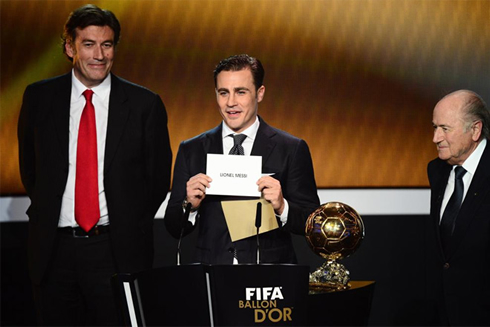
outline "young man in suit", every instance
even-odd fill
[[[114,13],[87,4],[71,13],[65,25],[63,50],[74,66],[68,74],[28,85],[25,91],[18,126],[20,168],[22,180],[31,202],[27,212],[29,219],[29,267],[40,325],[117,325],[118,321],[110,281],[111,276],[117,272],[135,272],[151,268],[153,261],[153,219],[169,188],[172,153],[170,147],[165,106],[158,95],[146,89],[115,76],[111,70],[120,33],[120,25]]]
[[[205,174],[207,154],[229,154],[234,148],[234,135],[243,134],[243,155],[262,156],[262,173],[272,174],[260,178],[257,182],[257,187],[264,199],[271,203],[278,221],[279,228],[260,235],[260,253],[261,263],[297,263],[290,232],[303,235],[307,218],[319,205],[311,157],[308,146],[305,141],[270,126],[258,115],[258,105],[264,97],[265,89],[263,83],[264,71],[260,61],[247,55],[236,55],[223,60],[218,64],[214,72],[217,102],[223,122],[213,129],[181,143],[175,165],[172,191],[164,219],[167,229],[174,237],[179,238],[182,230],[185,235],[197,227],[199,232],[194,260],[201,263],[212,264],[256,263],[256,239],[252,236],[232,243],[221,205],[221,200],[231,200],[225,197],[206,195],[206,191],[212,184],[211,178]],[[190,215],[183,231],[182,216]]]
[[[431,189],[431,219],[433,224],[432,243],[428,250],[429,265],[427,285],[437,314],[433,322],[444,325],[461,326],[490,325],[490,281],[488,277],[490,269],[490,148],[487,143],[490,135],[490,113],[484,101],[476,93],[466,90],[460,90],[449,94],[437,103],[433,112],[434,141],[438,151],[438,158],[428,163],[428,173]]]

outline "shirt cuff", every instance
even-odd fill
[[[187,222],[188,221],[192,223],[192,225],[195,225],[196,219],[197,213],[198,215],[198,210],[194,210],[196,211],[191,211],[189,214]],[[185,214],[185,209],[183,209],[183,214]]]
[[[282,226],[281,227],[285,225],[287,222],[288,214],[289,210],[289,206],[288,203],[286,199],[284,199],[284,209],[281,215],[280,216],[276,214],[276,218],[277,216],[280,220],[282,224]]]
[[[197,210],[193,212],[190,212],[189,216],[188,221],[192,223],[192,225],[195,225],[196,221],[196,217],[197,217],[198,212]]]

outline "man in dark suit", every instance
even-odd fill
[[[279,228],[260,235],[261,263],[296,263],[296,259],[290,233],[304,234],[306,219],[319,205],[310,152],[305,141],[270,126],[257,114],[258,104],[264,98],[265,88],[263,84],[264,71],[260,61],[247,55],[236,55],[223,60],[218,64],[214,72],[217,101],[223,122],[215,128],[181,143],[175,165],[172,190],[164,221],[169,232],[176,238],[189,233],[197,227],[199,231],[194,260],[201,263],[212,264],[256,263],[256,239],[252,236],[232,243],[221,205],[221,201],[232,200],[228,197],[206,195],[207,188],[212,187],[212,179],[206,175],[206,154],[229,154],[235,147],[233,135],[243,134],[242,154],[249,155],[262,156],[262,173],[266,174],[257,181],[257,186],[264,199],[271,203],[278,221]],[[188,220],[183,224],[181,218],[189,216]]]
[[[473,92],[461,89],[446,96],[435,106],[433,113],[434,142],[437,146],[438,158],[428,163],[428,175],[431,187],[431,218],[433,225],[433,243],[428,249],[429,266],[427,283],[431,300],[437,313],[435,322],[443,325],[462,326],[490,325],[490,279],[488,278],[490,270],[490,148],[487,143],[490,135],[490,113],[483,100]]]
[[[73,70],[68,74],[32,84],[26,88],[19,120],[18,133],[21,178],[31,202],[27,212],[29,219],[29,266],[40,325],[116,325],[118,321],[110,283],[111,276],[117,272],[135,272],[151,268],[153,263],[153,219],[169,188],[172,152],[170,148],[165,107],[157,94],[113,75],[111,69],[120,32],[119,22],[112,12],[90,5],[86,5],[72,12],[66,23],[63,37],[65,54],[73,62]]]

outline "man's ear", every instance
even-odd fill
[[[263,84],[257,91],[257,102],[261,102],[264,96],[265,92],[265,87]]]
[[[475,122],[474,122],[471,128],[472,138],[472,140],[476,142],[477,141],[479,140],[482,132],[483,123],[481,121],[477,121]]]
[[[72,47],[71,41],[67,41],[65,44],[65,53],[71,58],[73,58],[76,52]]]

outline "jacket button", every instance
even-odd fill
[[[443,266],[444,269],[449,269],[450,266],[449,263],[445,263]]]

